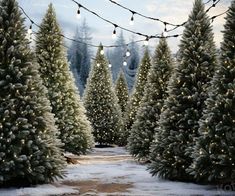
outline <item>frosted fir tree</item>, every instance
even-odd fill
[[[26,29],[24,25],[24,20],[18,7],[18,3],[14,0],[2,0],[0,3],[0,40],[1,44],[0,49],[0,136],[0,186],[17,186],[51,182],[55,179],[63,175],[61,171],[64,167],[65,163],[60,149],[61,143],[57,136],[57,131],[49,102],[46,96],[46,90],[39,75],[38,69],[38,65],[33,61],[34,57],[31,52],[29,46],[29,42],[26,38]]]
[[[77,89],[76,89],[72,75],[69,70],[69,66],[67,62],[63,45],[63,40],[60,35],[61,31],[56,19],[56,15],[51,3],[37,33],[36,47],[37,60],[40,66],[40,71],[44,84],[48,90],[48,96],[52,107],[52,111],[55,115],[57,125],[60,133],[60,137],[64,144],[64,149],[75,154],[84,154],[87,150],[91,148],[93,144],[92,139],[92,129],[90,123],[86,117],[84,108],[80,100]]]
[[[144,95],[137,113],[136,119],[134,123],[130,132],[130,136],[128,140],[128,149],[131,154],[138,159],[143,159],[147,160],[150,152],[150,147],[152,142],[154,138],[155,130],[158,125],[158,122],[164,102],[168,95],[167,90],[168,81],[171,74],[173,61],[172,60],[170,50],[168,46],[165,37],[159,40],[159,44],[155,51],[152,66],[149,71],[147,83],[145,87]]]
[[[118,142],[123,125],[120,108],[118,104],[118,101],[113,89],[111,73],[109,69],[107,61],[104,55],[101,53],[102,47],[99,47],[98,51],[87,82],[87,86],[85,90],[83,100],[84,98],[84,104],[87,111],[87,115],[93,126],[93,134],[95,138],[95,142],[99,143],[101,145],[108,145],[118,143]]]
[[[149,168],[152,174],[155,175],[172,180],[191,181],[193,177],[187,173],[186,170],[192,162],[192,158],[190,156],[192,152],[191,149],[195,144],[195,140],[198,136],[199,120],[201,118],[203,109],[205,106],[205,101],[208,96],[207,90],[210,85],[211,78],[213,77],[214,70],[216,66],[216,52],[213,37],[212,28],[210,24],[210,20],[205,11],[203,2],[200,0],[196,0],[184,30],[180,46],[180,61],[170,80],[168,90],[169,95],[164,104],[163,111],[160,116],[159,122],[159,126],[156,131],[156,137],[152,146],[151,161],[152,162]]]
[[[138,69],[137,77],[136,78],[136,82],[134,87],[133,92],[130,97],[127,107],[125,115],[124,122],[125,129],[122,135],[123,139],[122,138],[123,144],[124,145],[128,144],[127,143],[127,139],[129,136],[131,127],[135,120],[137,111],[140,105],[141,100],[143,97],[144,93],[144,89],[147,82],[147,77],[149,70],[151,66],[151,60],[149,54],[148,49],[146,48],[142,61]]]
[[[129,92],[131,92],[133,87],[135,83],[136,74],[138,69],[138,66],[140,62],[139,50],[139,46],[135,41],[134,43],[134,38],[133,36],[131,43],[127,45],[131,53],[130,57],[127,58],[127,66],[124,67],[124,71],[126,78],[128,86]]]
[[[120,71],[120,72],[117,79],[115,86],[115,92],[118,99],[118,103],[121,109],[122,113],[123,115],[124,113],[127,105],[128,99],[129,97],[127,84],[125,76],[123,72],[124,71]]]
[[[212,81],[212,86],[210,90],[210,95],[206,102],[206,107],[202,118],[200,121],[200,126],[199,130],[200,136],[197,141],[192,157],[194,161],[189,171],[199,182],[208,183],[233,183],[235,179],[235,101],[235,36],[234,38],[235,30],[235,1],[233,0],[227,14],[224,35],[224,39],[221,46],[221,54],[220,63]]]

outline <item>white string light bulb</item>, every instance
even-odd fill
[[[127,48],[126,55],[128,58],[131,54],[129,50]]]
[[[129,23],[130,25],[134,25],[134,15],[133,13]]]
[[[127,62],[125,60],[123,63],[123,66],[127,66]]]
[[[112,38],[115,39],[116,39],[117,35],[116,34],[116,26],[113,31]]]
[[[147,36],[146,39],[144,41],[144,45],[147,46],[149,45],[149,38]]]
[[[80,10],[80,7],[79,5],[76,16],[78,20],[79,19],[81,18]]]

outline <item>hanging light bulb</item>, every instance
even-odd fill
[[[81,5],[78,5],[77,16],[76,14],[77,19],[80,19],[81,18],[80,9]]]
[[[126,54],[126,55],[128,58],[131,54],[129,50],[130,49],[127,49]]]
[[[163,33],[163,37],[167,37],[168,35],[167,31],[164,31]]]
[[[127,62],[125,60],[123,63],[123,66],[127,66]]]
[[[100,63],[97,63],[97,67],[100,67]]]
[[[117,25],[114,25],[114,29],[112,34],[112,38],[115,39],[116,39],[117,35],[116,36],[116,31]]]
[[[129,23],[130,25],[134,25],[134,14],[136,13],[132,12],[132,15]]]
[[[103,55],[104,55],[104,50],[102,44],[101,47],[100,54]]]
[[[108,67],[111,68],[112,66],[111,62],[109,61]]]
[[[149,38],[147,36],[144,42],[144,45],[147,46],[149,45]]]
[[[32,31],[32,22],[27,32],[29,37],[30,35],[31,37]]]

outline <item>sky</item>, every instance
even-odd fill
[[[39,24],[40,24],[43,17],[47,9],[49,3],[53,4],[56,11],[58,21],[61,26],[64,35],[73,38],[76,29],[83,21],[85,18],[88,25],[91,29],[92,37],[92,43],[98,46],[100,42],[104,45],[110,45],[116,41],[112,38],[112,34],[114,27],[110,24],[103,21],[94,15],[81,8],[81,17],[79,20],[76,16],[78,6],[71,0],[18,0],[19,4],[23,7],[32,20]],[[142,14],[153,17],[162,19],[162,20],[176,24],[180,24],[186,21],[191,11],[194,0],[114,0],[117,2],[125,6]],[[108,0],[75,0],[80,4],[95,12],[101,16],[121,26],[144,34],[151,35],[162,33],[164,29],[164,25],[161,23],[140,17],[135,15],[134,20],[134,25],[130,25],[129,22],[131,17],[131,13],[113,4]],[[213,21],[214,39],[218,48],[222,39],[222,33],[224,22],[224,14]],[[210,9],[209,16],[217,15],[227,10],[232,0],[222,0],[215,6],[217,7]],[[174,54],[178,49],[178,45],[180,41],[180,37],[178,38],[169,38],[168,41],[170,48]],[[127,43],[131,40],[133,34],[123,31],[124,36]],[[158,39],[154,39],[149,42],[150,49],[155,47],[158,42]],[[170,34],[181,34],[183,31],[183,27],[181,27]],[[134,40],[144,39],[145,38],[137,35]],[[26,26],[30,24],[29,20],[26,20]],[[117,27],[117,34],[119,34],[121,30]],[[35,26],[33,26],[34,30],[38,30]],[[206,6],[207,9],[211,4],[211,3]],[[68,46],[71,43],[66,42]],[[204,0],[206,3],[208,0]],[[143,43],[139,44],[143,46]]]

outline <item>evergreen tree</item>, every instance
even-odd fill
[[[112,65],[113,65],[111,69],[112,71],[112,73],[113,81],[117,81],[116,80],[121,68],[122,68],[124,60],[125,60],[125,55],[127,48],[125,44],[125,41],[122,30],[120,34],[117,38],[115,45],[119,45],[122,47],[115,47],[111,52],[109,56],[109,59]]]
[[[115,92],[118,99],[118,103],[121,109],[122,113],[123,114],[124,114],[128,100],[129,97],[127,84],[125,76],[122,70],[119,74],[118,78],[116,82],[115,88]]]
[[[90,69],[90,67],[91,61],[90,63],[92,53],[88,45],[89,44],[90,44],[92,39],[89,26],[87,25],[86,20],[84,20],[81,26],[78,27],[75,34],[74,39],[79,41],[81,42],[73,42],[68,52],[68,58],[71,64],[71,70],[73,71],[74,75],[78,75],[78,78],[76,82],[79,89],[80,94],[82,95],[84,90],[89,73]]]
[[[152,162],[149,168],[153,175],[157,174],[162,177],[173,180],[180,180],[185,181],[192,180],[192,176],[187,173],[186,170],[192,162],[192,158],[190,157],[191,149],[195,144],[195,139],[198,135],[198,122],[202,115],[202,111],[204,107],[204,102],[208,96],[207,91],[211,79],[213,75],[216,64],[215,45],[214,47],[212,28],[210,24],[210,20],[205,11],[202,0],[195,0],[194,6],[184,30],[180,48],[180,61],[178,66],[175,70],[171,79],[170,79],[168,91],[169,95],[164,104],[163,111],[160,116],[159,125],[156,132],[156,138],[153,144],[151,158]]]
[[[91,148],[92,144],[91,126],[85,115],[85,112],[81,102],[71,74],[69,68],[66,58],[63,46],[62,45],[63,41],[60,35],[61,31],[57,22],[55,12],[51,3],[44,18],[37,35],[36,48],[37,59],[40,66],[40,72],[44,82],[44,84],[48,89],[48,96],[52,106],[52,110],[56,118],[56,123],[60,132],[60,137],[64,144],[64,150],[77,154],[85,153],[87,149]]]
[[[95,139],[95,141],[102,145],[114,144],[118,141],[120,133],[123,127],[121,112],[114,90],[112,86],[112,80],[110,70],[109,70],[107,61],[105,58],[105,56],[100,53],[102,47],[99,47],[95,60],[90,73],[86,89],[84,93],[84,104],[87,111],[87,115],[93,126],[93,132]]]
[[[0,49],[0,136],[0,186],[17,185],[26,185],[51,182],[55,178],[62,177],[61,171],[65,163],[60,148],[61,144],[57,137],[57,131],[52,113],[51,112],[50,104],[46,96],[46,90],[39,75],[38,69],[38,65],[33,61],[34,57],[31,52],[29,46],[29,42],[26,38],[26,30],[23,24],[24,20],[15,0],[2,0],[0,3],[0,40],[1,44]]]
[[[138,68],[138,66],[140,61],[139,52],[139,48],[137,44],[137,43],[132,40],[132,41],[129,45],[129,49],[131,53],[130,57],[127,60],[127,65],[124,69],[128,86],[129,92],[132,90],[135,83],[135,79]]]
[[[153,62],[152,66],[149,72],[147,83],[145,87],[144,95],[137,113],[136,119],[134,123],[130,132],[130,136],[128,140],[128,148],[131,154],[139,159],[148,159],[151,144],[154,138],[155,129],[160,116],[164,101],[167,97],[167,85],[171,74],[172,66],[172,60],[170,51],[165,38],[159,40],[159,44],[155,51]]]
[[[147,81],[147,77],[149,70],[151,66],[151,62],[149,54],[148,49],[146,48],[141,64],[138,71],[135,86],[133,92],[129,100],[126,111],[125,116],[124,122],[125,124],[125,129],[123,134],[122,135],[123,139],[122,140],[124,145],[127,144],[127,139],[130,133],[130,130],[132,125],[135,120],[136,114],[140,104],[141,100],[143,97],[144,93],[144,89]]]
[[[194,161],[189,170],[196,179],[202,182],[225,183],[233,183],[235,179],[235,126],[235,36],[235,1],[233,0],[229,9],[226,19],[223,42],[221,46],[221,57],[220,65],[217,70],[212,81],[212,86],[210,90],[210,95],[206,102],[206,108],[202,117],[199,130],[200,136],[196,143],[195,149],[192,155]]]

